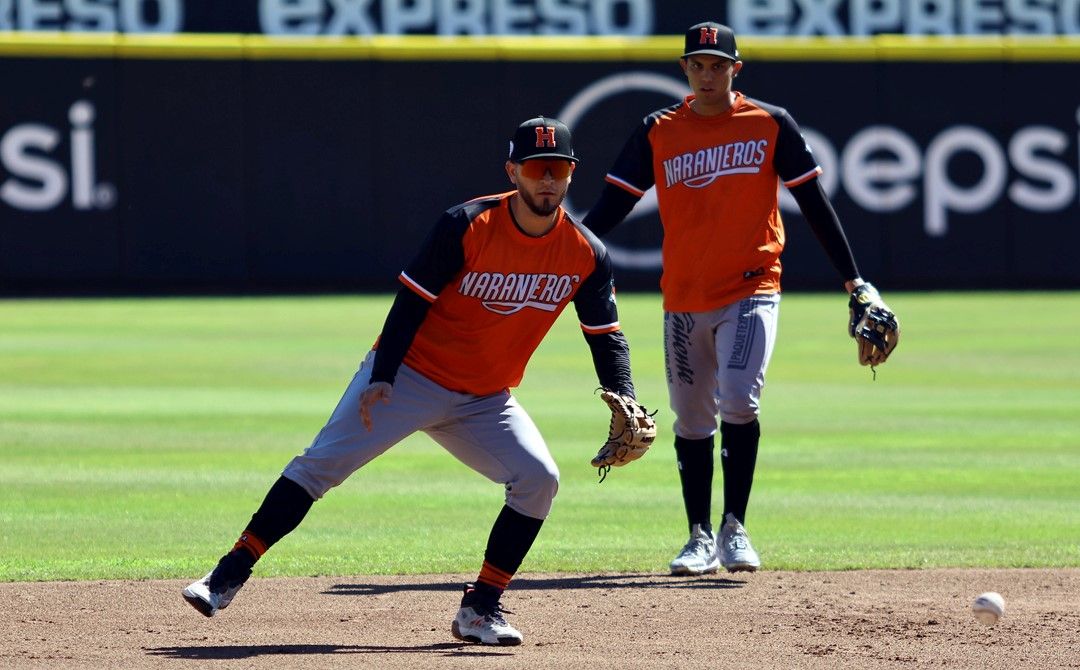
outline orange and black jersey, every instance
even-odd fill
[[[786,110],[736,93],[734,105],[722,115],[702,116],[690,109],[691,95],[680,103],[651,113],[633,133],[605,179],[631,199],[613,208],[603,198],[585,220],[585,225],[601,236],[624,217],[629,207],[651,187],[656,188],[660,217],[664,228],[662,289],[666,311],[709,311],[754,294],[779,292],[784,232],[778,206],[778,183],[782,183],[797,193],[800,186],[815,181],[821,171],[793,119]],[[834,224],[842,242],[838,247],[829,231],[826,249],[836,264],[839,256],[843,274],[855,267],[838,221]],[[822,240],[817,220],[810,222]]]
[[[484,395],[519,385],[530,357],[563,309],[573,301],[581,327],[590,345],[601,384],[631,393],[628,350],[618,322],[611,266],[606,250],[596,237],[558,209],[554,228],[540,238],[527,235],[514,222],[509,205],[513,192],[474,199],[444,212],[417,255],[398,277],[405,287],[399,294],[379,340],[372,381],[392,381],[401,362],[449,390]]]

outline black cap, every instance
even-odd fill
[[[574,154],[570,131],[562,122],[548,117],[540,116],[531,119],[519,125],[511,141],[509,159],[514,162],[520,162],[534,158],[555,158],[564,159],[577,163],[578,159]]]
[[[694,55],[714,55],[735,61],[739,59],[734,32],[730,27],[714,22],[704,22],[695,25],[688,29],[685,38],[685,50],[682,58]]]

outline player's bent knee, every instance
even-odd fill
[[[506,503],[513,509],[527,516],[540,519],[546,518],[550,511],[554,499],[559,489],[559,471],[553,462],[543,467],[534,468],[520,475],[519,479],[507,484]]]
[[[319,500],[332,488],[340,484],[344,480],[339,480],[335,478],[313,476],[311,473],[300,467],[297,467],[294,463],[290,463],[282,472],[283,476],[300,486],[314,500]]]

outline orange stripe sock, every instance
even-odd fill
[[[268,548],[262,540],[249,531],[245,530],[234,545],[233,552],[240,548],[247,550],[256,561],[266,552]]]
[[[476,582],[493,587],[501,591],[505,590],[513,577],[513,574],[504,571],[492,565],[485,560]]]

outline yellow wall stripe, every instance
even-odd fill
[[[449,37],[425,35],[352,37],[306,37],[224,34],[141,34],[46,32],[0,32],[0,58],[84,58],[262,60],[317,60],[608,61],[672,62],[682,50],[682,36],[620,37],[586,36],[513,36]],[[1080,36],[1029,36],[912,37],[899,35],[882,35],[863,38],[800,38],[748,37],[738,40],[744,60],[779,61],[930,61],[953,62],[978,61],[1080,61]]]

